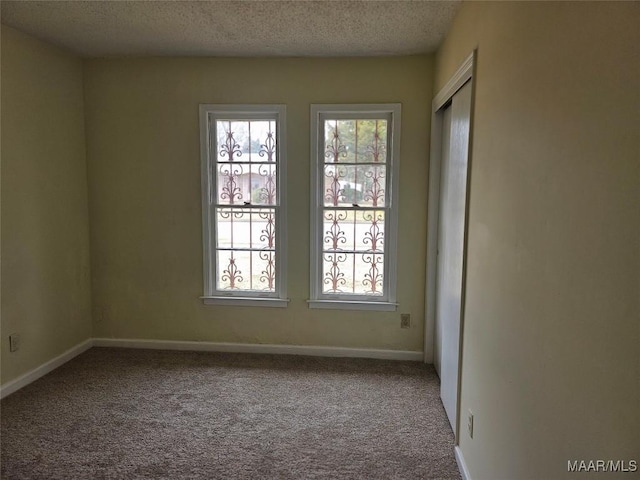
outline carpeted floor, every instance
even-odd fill
[[[41,379],[1,401],[1,475],[7,479],[306,479],[460,479],[453,453],[453,436],[439,397],[439,381],[432,367],[414,362],[265,355],[205,353],[93,348]]]

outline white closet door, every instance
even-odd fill
[[[443,128],[438,239],[437,286],[436,301],[436,337],[435,346],[441,380],[441,397],[452,428],[456,432],[457,422],[460,358],[463,266],[467,188],[468,153],[470,120],[471,85],[468,81],[453,97],[451,103],[444,112]]]

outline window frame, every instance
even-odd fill
[[[227,305],[273,307],[287,307],[289,301],[287,297],[286,228],[286,106],[281,104],[262,104],[258,105],[240,104],[199,104],[200,130],[202,216],[203,238],[203,295],[200,297],[206,305]],[[217,237],[215,215],[218,187],[217,182],[217,155],[211,156],[215,139],[215,122],[222,119],[227,120],[275,120],[276,127],[276,204],[263,207],[274,209],[275,221],[275,292],[220,290],[216,288],[216,241]],[[238,205],[244,209],[246,205]]]
[[[311,225],[310,250],[310,298],[308,302],[308,308],[362,310],[396,311],[397,255],[399,184],[401,117],[401,103],[390,103],[388,104],[311,104],[311,190],[310,221]],[[324,130],[324,121],[327,117],[334,119],[351,119],[388,118],[388,126],[387,171],[385,201],[385,232],[383,296],[375,296],[363,294],[328,294],[322,292],[323,215],[324,207],[324,155],[325,151]]]

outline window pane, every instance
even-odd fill
[[[322,239],[323,251],[327,252],[334,251],[350,251],[359,252],[372,251],[384,253],[385,212],[380,210],[353,211],[326,209],[323,214],[323,235]]]
[[[380,119],[357,120],[357,162],[366,162],[385,163],[387,151],[387,121]]]
[[[276,162],[277,158],[276,139],[276,125],[274,121],[250,120],[252,121],[217,121],[217,152],[218,164],[216,168],[217,184],[217,203],[233,205],[252,204],[263,204],[272,205],[277,203]]]
[[[230,120],[217,120],[216,125],[216,142],[217,162],[276,162],[277,158],[276,139],[276,122],[272,120],[248,120],[244,121]]]
[[[251,229],[250,233],[251,237],[251,248],[267,249],[271,250],[275,249],[275,240],[276,224],[275,219],[276,217],[274,209],[254,209],[251,218]]]
[[[275,121],[263,120],[265,121],[250,121],[250,131],[251,162],[276,162],[277,151],[276,148],[276,125]]]
[[[372,166],[364,166],[360,167],[362,170],[360,177],[363,178],[362,187],[362,197],[360,205],[377,207],[386,205],[386,166],[380,165],[381,166],[376,165]]]
[[[276,213],[274,208],[243,208],[225,207],[216,209],[217,250],[217,288],[223,290],[256,290],[274,292],[276,275],[275,268],[275,251]]]
[[[383,292],[384,257],[382,254],[366,253],[325,252],[323,256],[322,289],[323,294],[368,295],[382,296]]]
[[[322,287],[323,293],[338,294],[353,294],[353,254],[337,252],[331,253],[323,253]]]
[[[216,286],[221,290],[260,291],[275,292],[275,251],[276,213],[274,208],[260,208],[218,207],[215,214],[217,238]]]
[[[271,208],[250,209],[246,208],[225,208],[216,208],[217,248],[232,249],[242,248],[251,249],[275,249],[275,210]]]
[[[226,162],[219,164],[217,173],[218,195],[217,200],[218,204],[239,205],[249,203],[254,204],[275,205],[277,200],[277,181],[276,177],[277,169],[275,164],[269,163],[242,164]]]
[[[324,163],[362,163],[366,162],[385,163],[387,159],[387,121],[383,119],[349,120],[334,120],[329,119],[324,121]]]
[[[276,180],[277,169],[275,164],[271,163],[267,164],[255,164],[251,165],[252,174],[250,179],[251,185],[251,196],[250,200],[252,204],[269,205],[275,205],[277,200],[277,178]]]
[[[274,292],[276,275],[275,268],[275,252],[271,250],[245,251],[238,250],[217,250],[217,288],[221,290],[255,291]]]
[[[217,250],[217,288],[221,290],[244,290],[249,289],[250,279],[250,252],[242,251]]]
[[[360,211],[356,212],[354,226],[355,250],[361,252],[368,251],[384,253],[385,211],[374,211],[368,210],[366,211]]]
[[[249,122],[245,121],[238,121],[216,121],[217,141],[216,149],[217,155],[217,162],[249,161],[249,158],[243,158],[249,154],[249,143],[248,126]]]
[[[324,251],[332,251],[353,250],[355,246],[354,223],[355,212],[342,210],[325,210],[324,215],[322,244]]]
[[[355,132],[356,120],[325,120],[324,126],[325,136],[324,160],[326,163],[355,162],[356,152]]]
[[[383,295],[384,256],[380,254],[370,253],[356,254],[356,281],[355,286],[356,292],[371,295]]]
[[[252,258],[252,290],[275,291],[275,252],[271,251],[256,251],[251,252]]]
[[[237,204],[242,205],[245,201],[249,201],[248,195],[250,191],[250,171],[249,166],[241,164],[225,162],[219,164],[217,168],[217,176],[218,196],[217,203],[230,205]]]
[[[385,206],[385,185],[386,167],[382,165],[359,165],[327,164],[324,168],[324,206]]]

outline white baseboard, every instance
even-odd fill
[[[413,361],[423,361],[423,351],[407,351],[315,346],[293,345],[252,344],[208,342],[128,339],[95,338],[86,340],[36,368],[19,377],[0,386],[0,398],[4,398],[45,375],[92,347],[110,347],[194,351],[277,354],[319,356],[330,357],[368,358]]]
[[[413,361],[423,361],[423,351],[407,351],[351,348],[320,346],[261,344],[228,343],[214,342],[129,339],[94,338],[94,347],[110,347],[171,350],[199,351],[245,353],[277,354],[300,355],[332,357],[367,358]]]
[[[0,398],[3,398],[20,389],[47,374],[77,356],[84,352],[93,346],[93,339],[87,339],[47,362],[19,377],[0,386]]]
[[[458,467],[463,480],[471,480],[471,477],[469,473],[461,450],[459,446],[455,446],[454,453],[455,451],[455,456]]]

